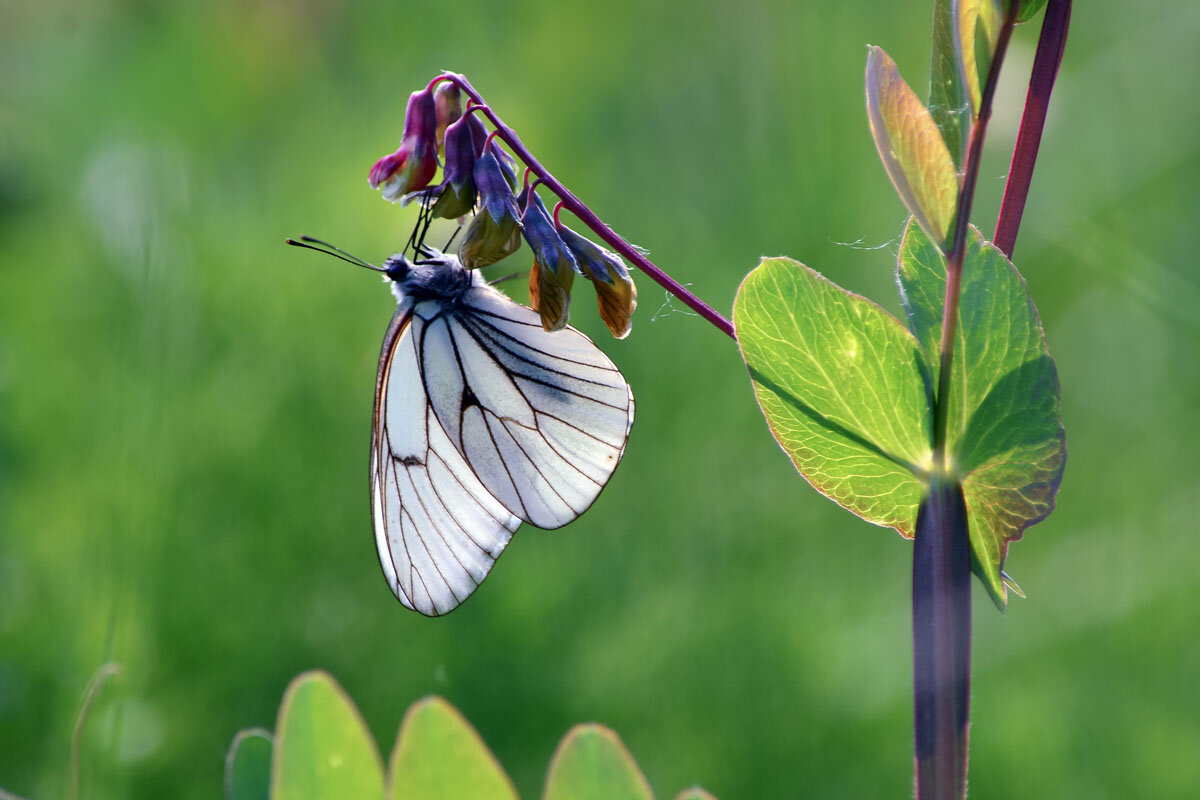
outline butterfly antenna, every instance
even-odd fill
[[[460,224],[455,229],[450,236],[442,249],[443,252],[448,252],[453,242],[461,231],[463,226]]]
[[[299,240],[288,238],[284,240],[286,244],[312,250],[329,255],[357,266],[379,272],[387,272],[384,269],[349,253],[331,244],[309,236],[301,236]]]

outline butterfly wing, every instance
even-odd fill
[[[447,613],[468,597],[485,577],[521,522],[486,489],[446,433],[432,409],[419,366],[418,337],[425,323],[420,313],[435,316],[440,303],[419,303],[416,312],[400,307],[384,339],[377,379],[371,453],[371,492],[375,534],[381,565],[392,591],[404,605],[430,617]]]
[[[419,336],[420,365],[432,408],[440,427],[486,490],[512,515],[547,530],[567,524],[585,511],[604,488],[623,455],[635,408],[630,388],[613,362],[583,334],[570,327],[548,334],[536,313],[488,287],[478,283],[457,303],[422,319],[420,304],[414,312],[414,336]]]

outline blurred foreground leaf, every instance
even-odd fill
[[[368,800],[385,797],[382,768],[377,749],[356,707],[335,680],[323,671],[313,671],[300,675],[290,683],[280,709],[273,752],[270,732],[260,729],[243,730],[233,740],[226,761],[226,800],[340,800],[347,798]],[[386,797],[398,800],[519,800],[512,782],[474,728],[450,703],[439,697],[428,697],[413,704],[406,713],[389,761]],[[594,723],[574,726],[560,742],[549,768],[542,800],[655,800],[646,779],[617,735],[606,727]],[[716,800],[696,786],[680,794],[676,800]]]
[[[941,131],[928,110],[899,74],[896,64],[880,47],[870,47],[866,70],[867,109],[872,136],[886,171],[907,208],[936,242],[944,243],[952,229],[957,203],[958,177],[954,161]]]
[[[265,800],[269,798],[273,741],[270,732],[260,728],[242,730],[234,738],[227,755],[225,767],[225,800]]]
[[[574,726],[560,743],[549,768],[543,800],[653,800],[653,794],[643,775],[619,737],[612,730],[594,723]]]
[[[453,706],[440,697],[429,697],[410,706],[401,725],[396,744],[390,759],[388,797],[394,800],[440,800],[445,797],[460,800],[516,800],[517,794],[509,778],[473,727]]]
[[[1038,314],[1021,275],[1002,253],[971,227],[964,261],[948,414],[948,451],[954,462],[948,466],[962,481],[971,535],[973,567],[999,607],[1005,606],[1006,592],[1001,573],[1009,542],[1020,538],[1024,529],[1051,513],[1065,463],[1065,435],[1061,421],[1057,372],[1046,344]],[[921,344],[933,385],[937,385],[946,267],[941,251],[910,221],[900,249],[899,278],[910,328]]]
[[[744,279],[734,304],[734,321],[742,354],[749,368],[756,396],[773,434],[800,472],[818,491],[869,522],[892,527],[911,538],[923,487],[922,478],[931,464],[931,390],[918,343],[899,321],[871,301],[843,290],[803,264],[784,258],[766,259]]]
[[[323,671],[312,671],[299,676],[289,685],[280,708],[276,731],[276,749],[273,764],[271,797],[275,800],[340,800],[351,798],[365,800],[382,799],[384,795],[383,765],[376,747],[357,708],[333,678]]]

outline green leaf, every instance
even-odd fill
[[[396,800],[441,800],[448,797],[457,800],[517,800],[517,793],[511,781],[473,727],[453,706],[440,697],[429,697],[414,703],[405,714],[389,763],[387,796]]]
[[[1006,3],[1001,0],[953,0],[956,29],[955,40],[958,57],[974,113],[978,111],[981,103],[982,89],[985,85],[1004,21]]]
[[[630,754],[614,731],[600,725],[591,723],[576,726],[570,730],[560,743],[549,767],[543,800],[653,800],[653,794],[646,780]]]
[[[1003,254],[971,227],[964,261],[948,409],[949,468],[962,482],[968,512],[974,569],[1001,609],[1007,601],[1003,568],[1009,542],[1020,539],[1025,528],[1045,518],[1052,510],[1066,459],[1065,436],[1061,421],[1057,372],[1046,344],[1038,314],[1021,275]],[[939,346],[946,277],[945,261],[939,249],[910,221],[901,246],[898,271],[903,299],[910,327],[921,344],[933,385],[937,385]]]
[[[1016,23],[1022,23],[1028,21],[1036,15],[1046,3],[1046,0],[1022,0],[1016,19]]]
[[[940,131],[956,168],[962,167],[973,119],[972,108],[962,69],[962,61],[959,55],[956,15],[954,11],[955,0],[935,0],[932,39],[929,103],[929,113]]]
[[[227,755],[225,765],[225,800],[266,800],[269,796],[273,739],[270,732],[260,728],[242,730],[234,737]]]
[[[952,228],[957,204],[958,178],[955,165],[942,134],[930,113],[900,76],[894,61],[879,47],[870,47],[866,70],[867,109],[872,135],[885,169],[901,198],[912,214],[935,241],[943,244]]]
[[[717,800],[717,798],[700,787],[694,787],[685,790],[675,797],[674,800]]]
[[[734,320],[740,348],[749,369],[758,401],[773,435],[804,477],[821,493],[870,522],[891,527],[911,538],[926,473],[931,465],[931,385],[918,342],[901,323],[871,301],[843,290],[803,264],[784,258],[766,259],[744,279],[734,303]]]
[[[285,693],[276,727],[276,747],[272,768],[272,800],[342,800],[346,798],[383,800],[384,792],[382,760],[362,718],[351,700],[331,676],[322,671],[310,671],[295,678]]]

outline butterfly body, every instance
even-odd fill
[[[383,265],[399,304],[383,343],[376,386],[370,469],[374,527],[381,565],[391,589],[403,604],[427,615],[444,614],[458,605],[480,584],[522,521],[547,529],[563,526],[583,513],[598,496],[622,457],[634,414],[633,395],[617,368],[586,336],[572,328],[546,333],[536,312],[518,304],[489,285],[478,272],[465,269],[455,257],[434,252],[414,263],[401,256],[388,259]]]

